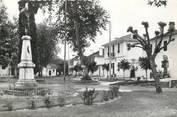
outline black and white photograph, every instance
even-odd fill
[[[0,0],[0,117],[177,117],[177,51],[177,30],[176,26],[177,22],[177,0]]]

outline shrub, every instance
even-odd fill
[[[102,100],[105,101],[109,101],[109,92],[107,91],[103,91]]]
[[[44,99],[44,103],[47,108],[50,108],[52,105],[51,106],[52,102],[49,96],[46,96]]]
[[[113,99],[118,96],[119,90],[119,85],[110,85],[109,90],[107,91],[103,91],[102,100],[103,101],[109,101],[109,99]]]
[[[92,105],[93,104],[93,100],[97,97],[98,93],[95,92],[95,89],[91,90],[92,89],[88,90],[88,88],[86,88],[86,90],[80,95],[82,100],[83,100],[84,104],[87,105]]]
[[[12,111],[13,109],[13,102],[11,101],[5,101],[5,103],[4,107],[7,107],[8,111]]]
[[[110,85],[109,89],[110,87],[110,99],[112,99],[118,96],[119,90],[119,85]]]
[[[112,90],[109,90],[108,93],[109,99],[114,99],[114,94]]]
[[[36,103],[34,99],[31,99],[30,101],[29,99],[28,106],[29,109],[34,109],[32,110],[36,109]]]
[[[61,108],[62,107],[65,105],[65,99],[62,97],[58,97],[57,101],[58,99],[58,104]]]

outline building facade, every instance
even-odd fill
[[[42,72],[42,76],[50,76],[48,77],[53,76],[57,76],[57,66],[54,64],[49,64],[45,67],[43,67]]]
[[[0,77],[12,77],[13,76],[12,73],[12,69],[10,65],[6,66],[8,67],[2,67],[4,66],[0,65]]]
[[[104,62],[107,64],[111,63],[111,75],[117,75],[115,76],[119,78],[123,77],[123,70],[119,68],[118,64],[124,59],[128,61],[130,64],[130,69],[125,71],[125,77],[142,77],[146,78],[146,74],[145,70],[142,69],[139,64],[139,57],[146,57],[146,53],[140,48],[131,48],[130,51],[127,45],[130,44],[136,43],[136,40],[132,39],[132,35],[130,33],[129,35],[123,36],[119,38],[117,38],[109,43],[104,44],[103,47],[102,52],[104,56]],[[165,70],[164,69],[164,61],[167,73],[166,78],[177,78],[177,71],[176,73],[177,67],[177,54],[175,54],[175,52],[177,48],[177,41],[175,40],[172,42],[167,46],[159,53],[158,54],[155,61],[156,61],[157,68],[158,72],[162,74],[163,75]],[[162,45],[166,45],[168,42],[169,35],[166,33],[163,40]],[[160,40],[158,39],[153,38],[150,42],[152,45],[152,50],[154,50],[156,42]],[[148,75],[147,73],[148,78],[152,78],[151,71],[152,70],[148,70]],[[177,31],[173,34],[173,38],[176,39],[177,39]]]
[[[117,38],[109,43],[107,43],[103,45],[104,49],[104,55],[105,63],[108,64],[111,62],[111,75],[118,77],[142,77],[140,76],[143,74],[141,68],[140,70],[138,59],[139,61],[139,57],[141,57],[143,53],[142,49],[138,48],[133,48],[130,50],[129,50],[127,45],[130,44],[136,43],[137,41],[133,39],[131,34],[127,35]],[[125,70],[125,74],[124,74],[122,69],[120,69],[118,64],[124,59],[128,61],[130,64],[130,68],[129,70]],[[132,76],[131,75],[131,74],[135,74]],[[109,53],[110,52],[112,53]],[[134,73],[131,73],[132,72]]]

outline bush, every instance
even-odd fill
[[[7,107],[8,111],[12,111],[13,109],[13,102],[11,101],[5,101],[5,103],[4,107]]]
[[[46,96],[44,99],[44,103],[47,108],[50,108],[52,105],[51,106],[52,102],[49,96]]]
[[[31,99],[30,101],[29,99],[28,106],[29,109],[34,109],[32,110],[36,109],[36,103],[34,99]]]
[[[109,99],[113,99],[118,96],[119,90],[119,85],[110,85],[109,90],[107,91],[103,91],[102,100],[103,101],[109,101]]]
[[[92,89],[88,90],[88,88],[86,88],[86,90],[80,95],[82,100],[83,100],[84,104],[87,105],[92,105],[93,104],[93,100],[97,97],[98,93],[95,92],[95,89],[91,90]]]
[[[110,87],[110,99],[112,99],[118,96],[119,90],[119,85],[115,84],[116,85],[110,85],[109,89]]]
[[[109,101],[109,95],[108,91],[103,91],[102,100],[105,101]]]
[[[58,99],[58,104],[61,108],[62,107],[65,105],[65,99],[62,97],[58,97],[57,101]]]

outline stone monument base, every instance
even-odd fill
[[[38,84],[37,86],[37,83],[35,79],[19,79],[15,84],[15,89],[33,89],[37,88]]]

